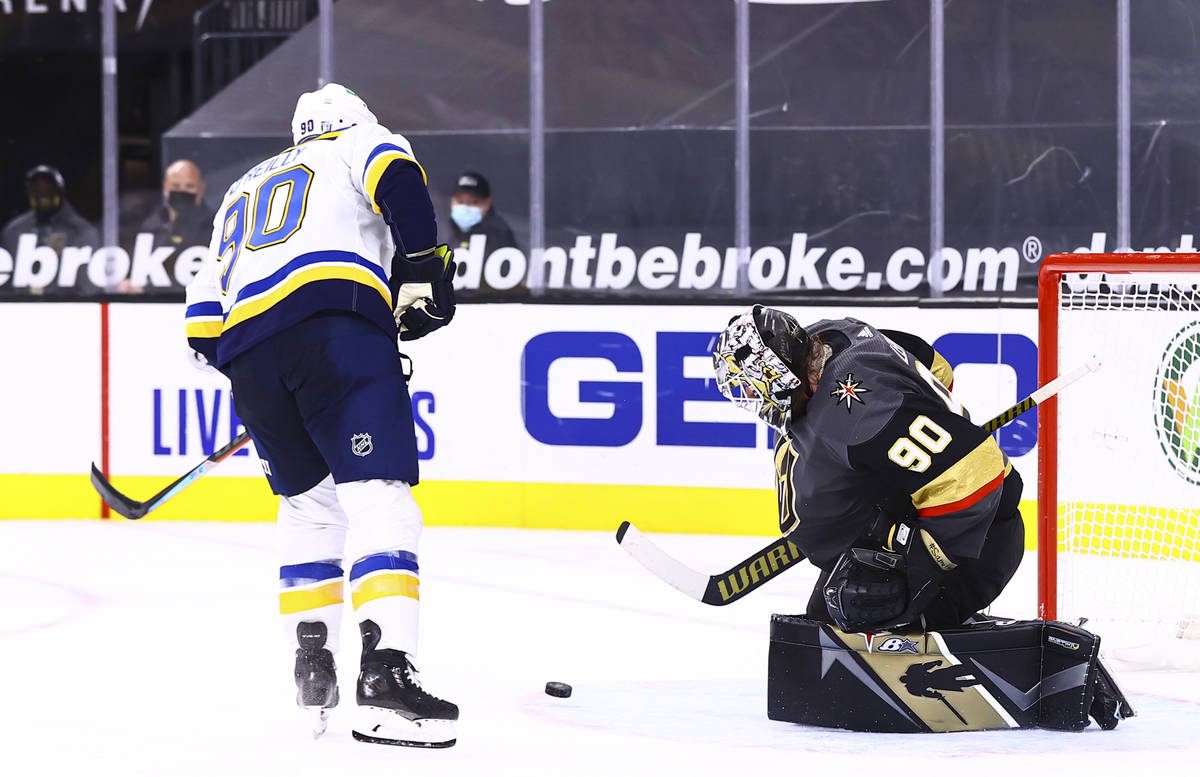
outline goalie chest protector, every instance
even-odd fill
[[[1064,623],[1040,621],[993,621],[940,632],[892,633],[850,633],[798,616],[772,616],[768,677],[768,718],[775,720],[872,732],[913,733],[1017,728],[1084,729],[1087,725],[1098,673],[1104,671],[1098,659],[1099,636]]]

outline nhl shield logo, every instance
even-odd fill
[[[353,434],[351,437],[351,449],[355,456],[364,457],[373,452],[373,442],[370,433],[363,433],[361,434]]]

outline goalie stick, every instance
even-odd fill
[[[243,447],[250,439],[249,434],[244,431],[229,443],[209,456],[193,469],[176,480],[146,501],[136,501],[116,490],[94,463],[91,470],[91,482],[102,498],[114,511],[131,520],[139,519],[163,504],[208,471]]]
[[[780,537],[732,568],[714,575],[706,575],[687,566],[662,550],[627,520],[617,529],[616,542],[631,556],[648,570],[689,597],[709,605],[722,606],[738,600],[804,559],[805,555],[787,535]],[[1101,360],[1093,354],[1084,363],[1073,370],[1052,380],[1016,404],[981,426],[984,431],[993,432],[1054,395],[1084,375],[1100,368]]]

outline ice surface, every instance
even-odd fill
[[[695,603],[654,578],[621,552],[610,533],[448,528],[427,529],[421,550],[422,626],[420,665],[427,687],[462,706],[458,746],[438,752],[359,744],[348,733],[357,640],[352,617],[346,617],[341,655],[343,706],[334,711],[326,736],[313,742],[307,719],[295,707],[290,662],[276,618],[277,571],[273,525],[113,521],[0,521],[0,688],[0,773],[16,775],[256,775],[570,775],[729,774],[731,770],[815,775],[819,769],[907,769],[921,763],[969,768],[973,774],[1009,774],[1022,766],[1104,774],[1194,763],[1200,752],[1200,677],[1147,672],[1119,676],[1141,714],[1112,732],[992,732],[928,735],[876,735],[803,727],[766,720],[765,675],[769,613],[801,611],[816,574],[806,565],[725,609]],[[748,556],[764,538],[655,535],[664,549],[695,567],[715,571]],[[1032,555],[994,612],[1021,618],[1034,613]],[[541,692],[549,679],[572,683],[574,696],[559,700]]]

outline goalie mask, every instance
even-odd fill
[[[736,405],[750,411],[779,431],[783,431],[791,406],[791,393],[803,384],[802,364],[808,347],[808,335],[791,315],[775,309],[757,305],[732,319],[719,338],[713,354],[717,385],[722,394]]]
[[[297,101],[296,108],[291,122],[294,143],[299,143],[303,138],[349,127],[358,124],[377,124],[378,120],[362,99],[347,87],[334,83],[329,83],[318,90],[301,94]]]

